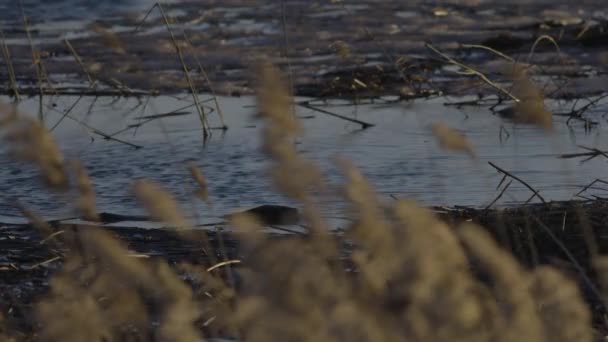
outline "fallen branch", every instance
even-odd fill
[[[513,179],[517,181],[534,193],[533,197],[537,197],[544,203],[546,203],[545,199],[539,194],[539,192],[532,187],[527,183],[520,178],[499,167],[493,163],[489,161],[488,160],[488,164],[494,168],[499,172],[504,175]]]
[[[374,124],[373,124],[356,119],[328,111],[320,108],[314,107],[305,102],[297,102],[296,105],[321,113],[331,116],[335,117],[351,122],[356,123],[362,126],[362,129],[367,129],[367,128],[375,126]]]
[[[106,140],[110,140],[121,143],[134,148],[139,149],[143,148],[143,146],[131,143],[114,137],[93,127],[89,125],[83,121],[73,117],[53,107],[49,106],[48,108],[57,112],[64,115],[64,117],[69,119],[79,124],[91,132],[102,137]]]
[[[605,184],[608,185],[608,181],[604,181],[604,180],[597,178],[599,179],[596,179],[587,185],[576,194],[575,197],[577,197],[586,198],[581,195],[581,194],[585,192],[591,188],[597,183]]]
[[[558,158],[565,159],[571,159],[573,158],[588,157],[581,161],[581,163],[582,163],[586,162],[595,158],[599,156],[602,156],[608,159],[608,151],[603,151],[596,148],[591,148],[580,145],[577,147],[587,150],[588,152],[575,153],[565,154],[559,155]]]
[[[485,211],[489,209],[501,198],[512,183],[514,181],[510,181],[502,190],[496,198],[489,204],[485,207]]]

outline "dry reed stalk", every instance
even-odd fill
[[[68,177],[63,163],[64,159],[53,137],[42,125],[39,121],[24,117],[19,117],[11,121],[3,138],[4,141],[10,144],[12,155],[18,159],[31,162],[37,165],[46,184],[51,187],[57,189],[65,189],[68,184]]]
[[[259,67],[258,72],[259,85],[257,89],[257,104],[260,114],[267,122],[263,131],[264,142],[263,148],[276,162],[276,166],[272,171],[275,182],[280,190],[286,194],[298,200],[303,200],[307,198],[307,188],[321,183],[320,171],[311,163],[298,156],[293,146],[293,141],[302,134],[302,129],[295,116],[289,114],[292,101],[284,81],[276,69],[267,64]],[[298,173],[298,180],[292,177]]]
[[[345,187],[345,195],[350,205],[350,213],[357,221],[349,228],[350,236],[364,247],[363,250],[353,255],[354,261],[359,264],[363,276],[373,292],[381,292],[385,290],[388,279],[393,272],[391,263],[395,258],[387,258],[384,252],[389,253],[395,252],[392,246],[394,241],[391,227],[385,218],[377,197],[371,186],[352,165],[345,161],[338,161],[347,177],[348,183]]]
[[[599,256],[595,256],[592,260],[592,264],[593,268],[597,274],[597,281],[602,291],[603,296],[602,300],[604,304],[608,303],[608,256],[604,255]]]
[[[459,152],[463,152],[467,154],[472,158],[476,158],[476,155],[472,146],[469,140],[462,134],[456,130],[450,127],[446,124],[442,122],[437,122],[432,125],[432,131],[436,138],[438,139],[440,147],[447,150]]]
[[[197,63],[199,70],[208,86],[214,101],[216,110],[217,110],[222,125],[222,129],[226,130],[229,127],[225,123],[223,111],[220,105],[214,88],[212,83],[209,78],[208,74],[199,59],[195,53],[194,58]],[[187,35],[185,31],[183,32],[185,40],[194,51],[195,48],[192,42]]]
[[[188,66],[186,65],[184,57],[182,52],[181,47],[178,43],[172,31],[170,23],[160,3],[156,3],[155,5],[160,12],[163,19],[168,32],[169,32],[172,42],[180,61],[185,76],[193,98],[194,102],[196,106],[202,126],[203,130],[203,134],[206,139],[210,134],[210,130],[209,126],[206,112],[204,110],[204,106],[202,106],[198,97],[198,93],[195,88],[194,83],[191,77]]]
[[[532,275],[533,279],[531,287],[531,292],[533,297],[537,303],[538,311],[543,323],[547,341],[563,342],[574,341],[589,342],[594,340],[593,334],[590,328],[592,321],[588,306],[585,303],[578,287],[575,282],[561,274],[555,269],[546,266],[535,269]]]
[[[518,122],[536,125],[548,131],[552,131],[553,123],[552,113],[547,110],[544,103],[544,96],[542,91],[531,79],[527,72],[521,66],[514,65],[511,75],[513,86],[512,92],[521,100],[514,105],[515,115],[514,120]]]
[[[495,335],[493,337],[495,341],[515,341],[519,340],[534,341],[544,341],[546,337],[542,321],[536,310],[536,304],[530,293],[531,280],[529,275],[520,267],[511,255],[501,249],[492,239],[487,232],[468,223],[460,229],[460,235],[471,254],[479,264],[482,270],[492,278],[493,286],[493,293],[500,306],[503,319],[499,328],[494,331]]]
[[[488,46],[477,44],[461,44],[462,47],[467,48],[474,48],[481,49],[492,52],[494,54],[510,62],[514,63],[517,61],[511,57],[499,51]]]
[[[196,167],[193,163],[189,163],[187,167],[190,173],[192,178],[194,179],[198,186],[198,188],[195,192],[196,196],[209,204],[209,195],[207,182],[200,169]]]
[[[409,305],[404,308],[404,319],[414,340],[424,340],[435,341],[453,339],[464,341],[473,340],[484,340],[491,332],[496,323],[491,317],[486,317],[486,313],[497,312],[495,303],[483,297],[484,287],[473,278],[469,271],[468,260],[458,240],[448,226],[436,218],[429,210],[420,208],[411,201],[401,200],[395,203],[394,214],[397,221],[393,238],[398,243],[393,243],[392,259],[400,260],[401,269],[397,267],[393,272],[393,281],[400,285],[398,292]]]
[[[43,71],[42,60],[41,62],[40,53],[34,47],[33,41],[31,35],[28,23],[23,7],[23,1],[19,0],[19,4],[22,16],[23,22],[31,53],[32,63],[36,70],[37,82],[39,93],[39,111],[38,113],[39,119],[42,123],[44,120],[43,105],[43,91],[42,87]]]
[[[35,212],[28,209],[18,201],[14,203],[15,206],[20,212],[29,222],[32,226],[40,232],[45,238],[41,241],[41,244],[45,243],[50,240],[54,236],[56,236],[56,233],[49,223],[45,221],[42,217]]]
[[[263,63],[258,68],[257,75],[258,84],[256,88],[256,97],[259,114],[266,122],[263,131],[263,150],[275,161],[275,165],[270,172],[277,187],[284,194],[302,203],[303,207],[303,216],[309,221],[310,229],[316,236],[324,236],[327,232],[327,223],[319,216],[319,211],[308,192],[314,189],[323,190],[323,182],[320,171],[314,164],[298,155],[293,144],[295,139],[302,135],[303,131],[296,117],[291,112],[292,99],[288,91],[286,82],[277,70],[268,63]]]
[[[76,176],[76,183],[79,196],[76,202],[76,206],[77,210],[82,216],[85,219],[93,221],[98,221],[99,217],[97,213],[95,192],[91,181],[83,165],[78,161],[73,161],[71,164]]]
[[[188,226],[181,211],[173,197],[159,185],[150,181],[139,181],[134,184],[134,191],[138,199],[144,206],[147,211],[151,214],[154,219],[170,224],[174,228],[181,230],[186,229]]]
[[[454,58],[450,57],[432,45],[427,43],[426,42],[425,46],[443,58],[448,62],[463,69],[462,74],[467,75],[476,76],[480,78],[483,82],[494,88],[511,99],[517,103],[521,100],[514,94],[506,89],[502,86],[490,80],[486,75],[479,71],[469,66],[455,60]]]
[[[87,77],[89,84],[91,88],[94,87],[95,83],[89,72],[87,68],[74,48],[70,42],[66,39],[64,39],[64,43],[68,49],[71,53],[75,60],[78,64],[83,72]]]
[[[0,49],[2,52],[3,58],[5,62],[7,68],[7,72],[9,77],[9,86],[13,92],[16,100],[20,102],[20,97],[19,88],[17,83],[16,76],[12,62],[11,57],[10,51],[6,42],[5,35],[3,30],[0,26]]]
[[[41,336],[43,341],[70,341],[95,340],[147,340],[154,336],[161,341],[182,341],[187,342],[200,340],[199,332],[194,328],[194,321],[199,317],[198,308],[193,304],[191,291],[164,263],[150,264],[136,258],[129,258],[127,249],[103,231],[92,227],[87,227],[78,233],[81,254],[72,254],[65,263],[62,271],[51,280],[51,294],[37,305],[38,317],[43,322]],[[160,323],[158,327],[153,326],[154,321]]]

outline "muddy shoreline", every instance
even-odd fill
[[[433,208],[437,216],[454,227],[464,222],[472,222],[483,226],[528,269],[546,265],[556,267],[573,279],[577,280],[594,316],[599,331],[604,326],[602,318],[606,313],[605,307],[595,291],[599,284],[590,261],[591,249],[600,253],[608,252],[605,228],[608,217],[608,202],[601,200],[591,201],[551,202],[544,204],[536,204],[498,210],[485,210],[469,208]],[[3,309],[5,326],[25,336],[35,336],[36,326],[33,311],[34,303],[46,293],[50,276],[62,267],[62,256],[71,253],[60,243],[61,237],[57,238],[56,244],[51,243],[53,239],[44,239],[33,227],[26,225],[3,225],[0,229],[0,294],[0,305]],[[194,231],[196,237],[188,242],[170,230],[160,229],[144,229],[128,227],[106,227],[104,228],[128,247],[131,257],[152,261],[160,257],[179,272],[180,264],[187,263],[197,266],[208,267],[215,262],[230,260],[239,260],[240,264],[232,268],[231,277],[238,277],[240,267],[247,267],[247,254],[233,234],[216,229]],[[54,230],[75,233],[95,228],[91,226],[54,222]],[[338,231],[335,236],[341,246],[345,267],[353,266],[348,260],[353,247]],[[287,234],[261,233],[272,239],[299,239],[307,237]],[[595,246],[588,246],[586,233],[594,234]],[[203,249],[203,238],[207,240],[209,247]],[[236,284],[237,288],[246,288],[247,284]],[[475,271],[475,262],[471,259],[471,266]],[[188,282],[196,290],[197,284]],[[187,280],[189,275],[180,273]]]
[[[19,17],[4,18],[5,39],[20,94],[39,95],[37,68],[32,65],[32,50],[27,38],[28,31],[32,37],[35,59],[39,59],[50,82],[45,78],[42,87],[44,93],[81,92],[132,95],[177,93],[191,90],[176,50],[177,45],[191,75],[195,90],[235,96],[252,93],[251,68],[259,58],[268,57],[288,73],[296,96],[357,98],[390,96],[405,99],[444,95],[493,95],[496,91],[474,76],[464,74],[424,44],[429,43],[447,55],[483,73],[496,82],[508,85],[506,76],[512,62],[486,48],[490,48],[529,66],[532,74],[544,85],[546,96],[552,98],[579,98],[603,93],[608,79],[608,8],[603,1],[578,1],[575,7],[568,1],[546,2],[542,1],[507,3],[497,1],[435,2],[359,1],[353,4],[311,4],[306,1],[290,1],[283,6],[273,1],[258,1],[256,6],[242,0],[226,2],[204,1],[182,1],[163,7],[175,41],[171,37],[163,18],[155,8],[144,21],[144,13],[118,13],[113,17],[98,18],[72,31],[51,30],[37,21],[35,9],[30,9],[28,30]],[[544,36],[552,37],[559,46],[559,50],[548,40],[540,41],[529,55],[536,40]],[[8,82],[3,82],[0,92],[10,94],[16,91]],[[9,80],[8,68],[0,68],[0,78]],[[97,81],[93,91],[88,81]]]

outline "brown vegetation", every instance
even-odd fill
[[[274,163],[271,172],[278,190],[301,203],[308,234],[275,239],[261,233],[261,225],[248,215],[236,215],[231,222],[242,245],[243,260],[226,260],[212,264],[183,263],[171,266],[161,258],[139,258],[104,229],[94,226],[84,226],[53,236],[64,247],[57,251],[64,260],[61,270],[52,275],[49,292],[35,304],[38,327],[27,339],[47,341],[131,341],[135,340],[198,341],[205,337],[227,336],[246,341],[590,341],[593,337],[590,312],[576,284],[557,270],[549,267],[524,268],[482,228],[471,223],[450,227],[431,212],[407,200],[398,200],[388,207],[378,199],[371,184],[348,161],[338,161],[347,179],[342,191],[353,223],[343,236],[330,234],[312,193],[324,193],[324,182],[316,166],[296,153],[292,142],[302,131],[290,108],[292,101],[280,74],[270,64],[262,64],[258,74],[258,109],[265,123],[264,148]],[[35,163],[50,187],[69,186],[63,159],[50,135],[41,124],[18,116],[11,119],[6,141],[16,148],[16,156]],[[186,229],[188,225],[173,197],[155,183],[140,181],[134,185],[135,194],[151,215],[175,228]],[[77,187],[81,197],[78,206],[86,215],[94,212],[94,192],[82,166],[76,165]],[[473,154],[470,144],[447,127],[436,126],[435,130],[444,146]],[[45,239],[57,232],[45,224],[33,222]],[[204,199],[207,191],[203,176],[193,171]],[[20,339],[22,335],[0,327],[0,333]],[[198,242],[192,234],[183,234],[184,243]],[[222,251],[210,251],[203,245],[200,252],[222,256]],[[347,254],[344,245],[350,246]]]

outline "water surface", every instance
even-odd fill
[[[415,199],[426,205],[449,205],[486,206],[498,193],[496,186],[502,177],[486,162],[490,161],[522,178],[549,200],[570,199],[586,184],[605,175],[606,159],[600,157],[581,165],[580,159],[559,159],[561,153],[583,152],[577,145],[601,148],[607,145],[605,124],[587,133],[580,124],[569,127],[556,117],[555,132],[549,134],[537,128],[505,121],[483,108],[457,108],[444,106],[445,98],[408,103],[344,106],[337,102],[325,109],[374,123],[375,127],[363,130],[357,125],[302,108],[297,109],[306,133],[297,141],[296,148],[305,157],[319,163],[328,184],[328,195],[321,198],[326,216],[340,216],[343,203],[337,196],[343,179],[333,160],[338,156],[351,160],[375,186],[381,199],[391,201],[393,196]],[[139,149],[113,141],[107,141],[70,118],[65,118],[54,132],[67,159],[81,159],[88,169],[96,188],[100,210],[125,214],[142,214],[130,189],[136,179],[151,179],[159,182],[176,196],[187,215],[209,222],[235,209],[267,203],[294,204],[274,190],[267,175],[271,163],[260,150],[262,123],[254,118],[255,100],[248,97],[219,99],[229,129],[225,132],[215,131],[211,139],[204,144],[198,116],[189,108],[188,115],[157,120],[119,134],[117,138],[144,147]],[[34,166],[10,160],[5,150],[0,156],[0,193],[3,199],[0,212],[6,215],[17,215],[10,202],[16,198],[49,217],[72,216],[73,194],[54,194],[45,189]],[[82,98],[69,115],[106,134],[120,131],[143,116],[173,111],[189,104],[190,96],[162,97],[144,99]],[[444,121],[466,134],[475,147],[479,159],[471,159],[467,155],[442,151],[431,134],[430,125],[437,121]],[[191,161],[201,168],[209,183],[212,206],[208,206],[194,199],[192,193],[196,186],[185,167]],[[50,128],[60,119],[64,110],[71,107],[78,97],[59,97],[45,100],[45,124]],[[515,182],[498,204],[516,203],[528,199],[532,193]],[[38,106],[37,98],[23,101],[20,108],[24,113],[36,114]],[[215,112],[211,117],[212,126],[219,126],[220,122]],[[501,124],[511,135],[500,134]]]

